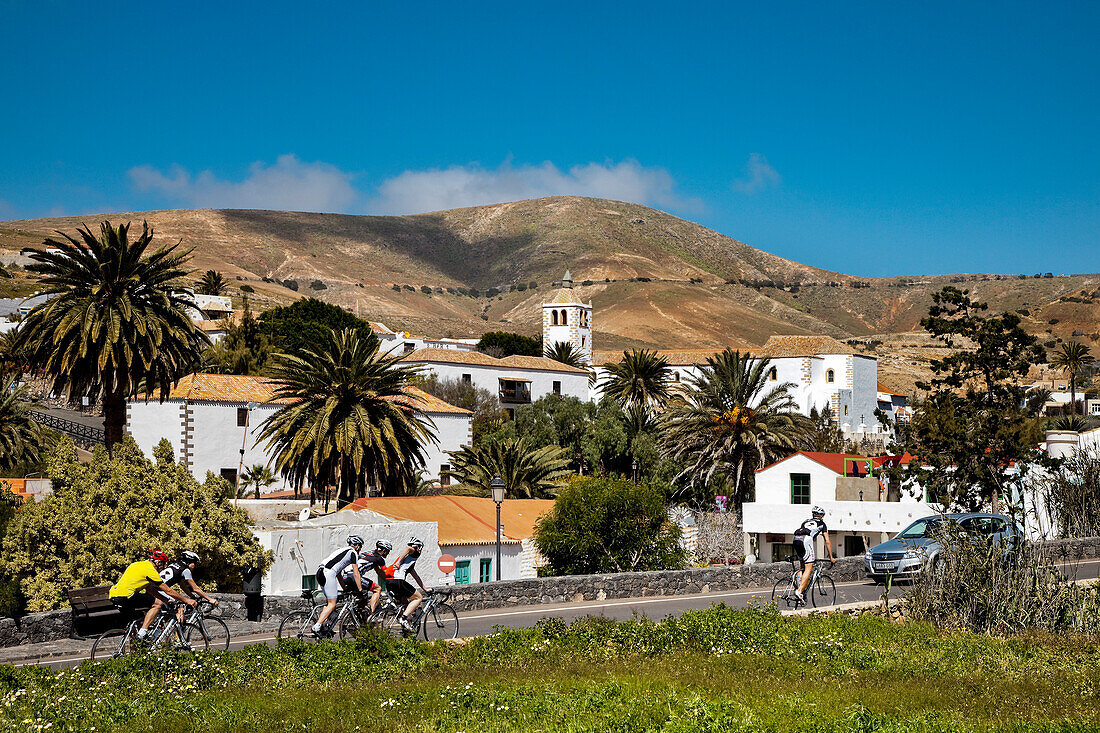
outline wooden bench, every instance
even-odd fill
[[[74,638],[86,638],[77,632],[78,622],[82,625],[87,624],[91,619],[104,620],[111,616],[112,626],[121,615],[109,597],[109,585],[95,587],[67,589],[67,597],[72,609],[70,636]]]

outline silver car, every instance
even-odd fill
[[[988,538],[1007,549],[1018,541],[1020,533],[1009,518],[1003,515],[984,513],[960,513],[925,517],[915,521],[889,541],[880,544],[867,551],[864,556],[866,573],[877,583],[884,582],[887,578],[900,579],[910,579],[926,568],[934,568],[939,561],[943,548],[939,540],[945,522],[954,522],[965,532],[976,537]]]

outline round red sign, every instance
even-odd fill
[[[455,558],[448,554],[443,554],[439,559],[437,564],[440,571],[445,574],[449,574],[454,571],[456,564]]]

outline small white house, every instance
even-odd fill
[[[865,549],[884,541],[916,519],[936,513],[933,507],[902,492],[900,501],[888,501],[887,486],[873,474],[883,460],[848,454],[799,452],[756,471],[756,499],[743,505],[743,527],[747,539],[755,539],[759,559],[765,562],[785,560],[791,552],[794,531],[810,516],[810,508],[816,504],[826,510],[825,520],[834,551],[838,557],[863,554]],[[819,538],[818,553],[824,552],[824,542]]]
[[[439,349],[461,351],[475,351],[480,339],[431,338],[413,335],[408,332],[400,332],[394,331],[382,323],[373,321],[368,323],[373,332],[379,339],[381,343],[380,351],[394,356],[410,353],[419,349]]]
[[[274,396],[274,381],[263,377],[196,373],[186,377],[174,385],[165,401],[134,399],[127,404],[127,431],[148,456],[163,437],[168,439],[176,451],[177,459],[201,480],[208,471],[236,483],[239,466],[273,465],[273,452],[259,438],[262,424],[278,410],[282,403],[271,401]],[[435,426],[438,443],[423,445],[427,478],[437,480],[449,468],[447,452],[458,450],[472,441],[472,413],[449,404],[414,387],[407,390],[408,397]],[[268,488],[273,492],[290,488],[280,481]]]

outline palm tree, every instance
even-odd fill
[[[544,354],[545,357],[564,364],[578,368],[587,369],[587,364],[583,354],[578,351],[571,342],[564,342],[560,341],[546,346]]]
[[[458,451],[450,452],[451,462],[451,474],[463,483],[478,488],[488,495],[491,480],[498,475],[504,481],[509,495],[536,498],[555,495],[569,473],[570,459],[560,447],[551,445],[535,450],[526,437],[499,437],[487,441],[480,445],[464,447]]]
[[[330,332],[326,341],[313,350],[305,349],[298,355],[279,354],[275,374],[278,383],[272,401],[284,403],[262,426],[261,438],[275,449],[275,467],[297,490],[308,481],[313,502],[318,487],[336,485],[339,507],[366,493],[367,486],[381,489],[385,493],[410,494],[416,487],[419,466],[423,463],[423,445],[436,442],[433,422],[419,410],[417,401],[405,393],[417,371],[380,352],[378,338],[353,329]]]
[[[18,334],[18,328],[0,334],[0,375],[11,374],[19,377],[25,369],[24,360],[16,347],[16,341]]]
[[[1088,347],[1076,341],[1062,343],[1060,350],[1056,350],[1050,362],[1050,366],[1068,373],[1071,390],[1071,414],[1077,414],[1076,391],[1076,375],[1081,369],[1095,361]]]
[[[213,296],[220,296],[225,294],[228,289],[228,285],[221,273],[212,269],[206,271],[201,279],[196,283],[198,293]]]
[[[14,377],[9,377],[0,382],[0,469],[7,470],[20,463],[39,461],[40,451],[45,436],[39,424],[30,418],[24,401],[25,389],[16,385]]]
[[[637,349],[623,352],[623,358],[618,363],[604,363],[606,375],[600,389],[602,395],[613,397],[625,410],[636,404],[652,407],[663,406],[670,398],[672,391],[672,372],[666,358],[654,351]]]
[[[1053,420],[1049,424],[1051,429],[1060,431],[1083,432],[1088,429],[1089,424],[1083,417],[1076,415],[1062,415]]]
[[[241,477],[241,485],[239,489],[238,498],[242,498],[247,495],[248,488],[254,488],[255,498],[260,499],[261,488],[265,488],[275,483],[276,479],[270,470],[268,466],[261,464],[255,464],[245,469]]]
[[[808,419],[797,412],[797,406],[789,391],[794,385],[787,383],[768,388],[769,359],[759,359],[728,349],[708,359],[697,377],[690,379],[686,393],[671,403],[663,417],[662,443],[668,457],[683,467],[674,479],[690,487],[704,487],[716,480],[725,481],[733,487],[734,503],[738,509],[748,498],[750,472],[772,460],[793,451],[805,440],[809,430]]]
[[[1026,402],[1026,408],[1028,412],[1032,417],[1036,417],[1042,414],[1046,404],[1051,398],[1053,394],[1050,389],[1043,387],[1036,387],[1027,393]]]
[[[30,365],[43,370],[50,377],[53,391],[73,399],[86,396],[102,400],[106,444],[109,451],[123,438],[126,400],[141,391],[150,396],[157,390],[165,400],[172,384],[193,370],[209,340],[191,320],[186,309],[193,305],[188,298],[175,292],[176,283],[189,273],[184,268],[191,250],[176,251],[178,246],[161,247],[147,255],[154,234],[144,221],[142,235],[133,242],[128,238],[129,224],[114,227],[105,220],[97,237],[86,227],[78,231],[79,240],[60,232],[65,241],[47,240],[48,250],[30,255],[37,262],[27,268],[44,276],[45,293],[54,296],[34,308],[25,319],[13,346],[22,351]]]

